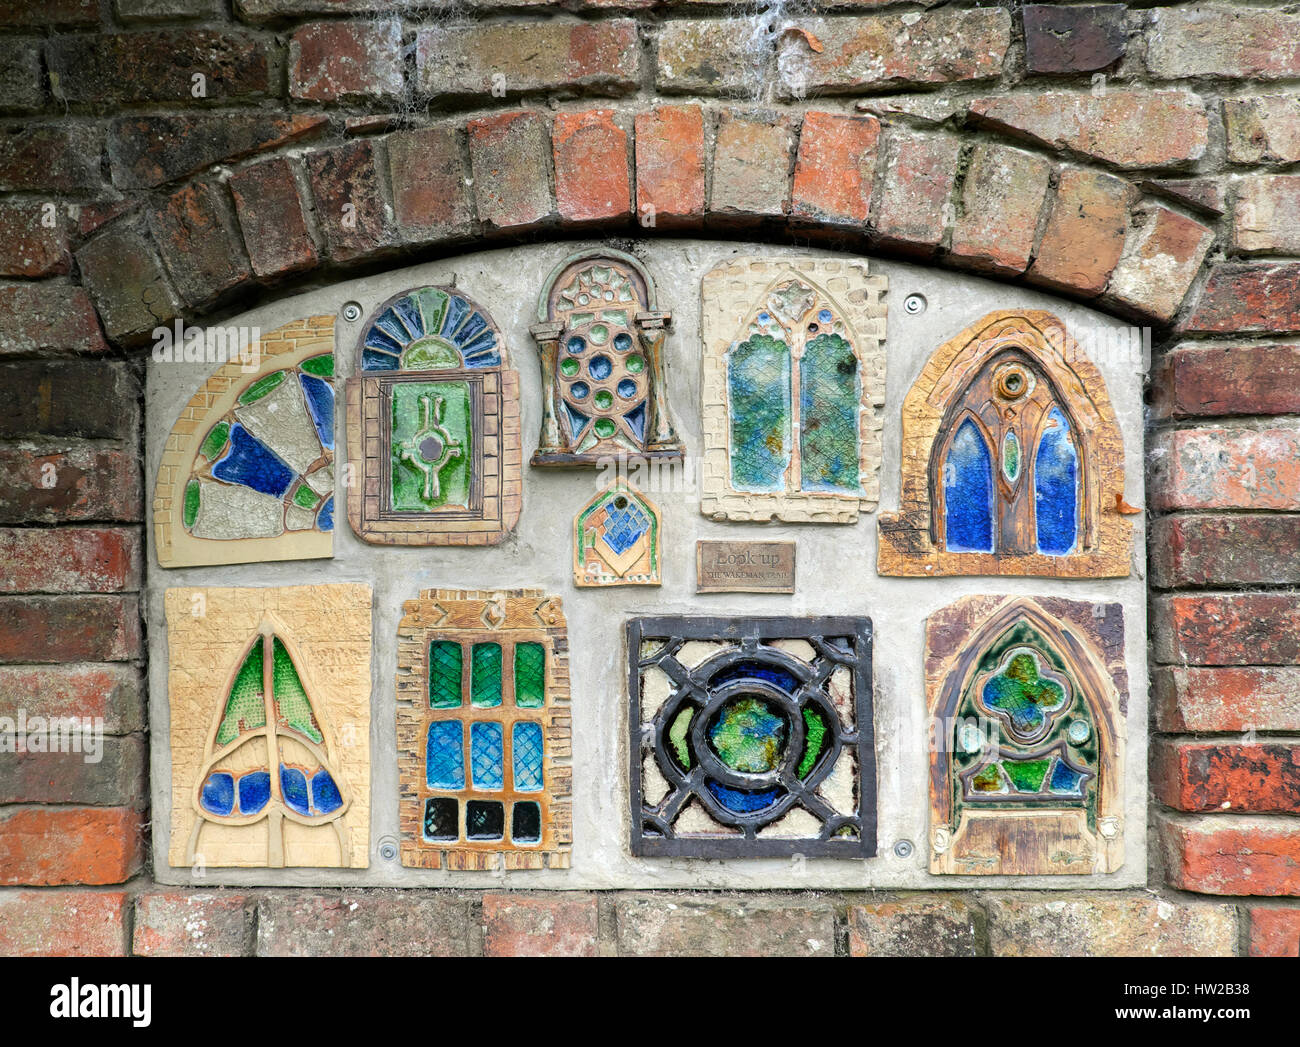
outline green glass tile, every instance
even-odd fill
[[[293,502],[304,509],[314,509],[319,501],[319,497],[307,484],[300,484],[295,491],[293,497]]]
[[[429,659],[429,701],[432,708],[444,708],[459,707],[462,703],[462,682],[463,652],[460,644],[448,641],[435,641],[430,644]]]
[[[809,708],[804,708],[803,713],[806,729],[805,750],[797,770],[797,776],[801,779],[805,778],[815,765],[820,756],[825,743],[826,725],[821,715]]]
[[[491,707],[500,706],[502,699],[502,650],[500,645],[496,643],[473,644],[471,668],[471,701],[474,706],[483,707]]]
[[[435,333],[440,332],[449,299],[448,295],[443,291],[430,287],[425,287],[415,292],[411,296],[416,302],[419,308],[425,331]]]
[[[411,370],[423,370],[456,369],[462,366],[461,354],[448,342],[439,336],[427,336],[412,343],[402,355],[402,367]]]
[[[542,644],[533,642],[516,643],[514,656],[515,700],[517,706],[528,708],[541,708],[545,703],[545,649]]]
[[[613,436],[616,430],[616,426],[614,422],[607,418],[599,418],[594,425],[594,430],[597,436],[606,439]]]
[[[687,706],[679,711],[669,729],[668,735],[670,743],[679,763],[684,769],[689,770],[691,766],[691,760],[688,742],[688,731],[695,712],[694,706]]]
[[[263,692],[263,643],[260,636],[247,655],[237,674],[229,692],[223,716],[216,735],[216,746],[223,747],[238,738],[242,733],[264,727],[266,722]]]
[[[200,453],[209,461],[216,459],[225,446],[227,441],[230,429],[229,422],[221,421],[214,426],[205,438],[200,448]]]
[[[319,744],[324,741],[313,716],[311,704],[294,663],[278,636],[273,643],[273,691],[280,718],[291,728]]]
[[[1002,781],[995,764],[991,764],[971,779],[973,790],[977,792],[996,793],[1002,791]]]
[[[567,357],[561,361],[559,366],[561,374],[567,377],[573,377],[577,375],[580,369],[580,365],[578,361],[571,357]]]
[[[1013,430],[1007,434],[1003,446],[1003,460],[1002,464],[1004,474],[1009,481],[1014,482],[1019,473],[1020,463],[1020,446],[1018,438]]]
[[[742,773],[762,774],[774,770],[780,761],[786,742],[786,722],[762,698],[740,697],[728,702],[708,731],[709,741],[716,753],[727,766]]]
[[[645,367],[645,359],[638,354],[633,354],[626,359],[625,366],[628,372],[635,374],[641,373]]]
[[[324,354],[304,360],[300,365],[301,369],[310,374],[322,377],[332,377],[334,373],[334,359],[333,354]]]
[[[201,489],[198,480],[191,480],[186,487],[183,512],[183,522],[186,529],[191,529],[196,521],[200,507],[201,497]]]
[[[728,379],[732,484],[738,491],[784,491],[784,476],[791,460],[791,365],[789,348],[784,342],[767,335],[757,334],[731,350],[728,359]]]
[[[238,401],[241,405],[252,403],[264,397],[278,387],[287,377],[287,371],[278,371],[256,381],[239,396]]]
[[[859,489],[858,441],[860,398],[857,362],[849,342],[839,335],[820,335],[808,343],[800,363],[801,486],[803,490],[852,493]]]
[[[468,382],[417,382],[395,384],[392,395],[392,441],[391,506],[395,511],[423,513],[450,507],[468,508],[472,476],[473,441],[471,396]]]
[[[1021,792],[1040,792],[1050,761],[1044,759],[1023,761],[1017,760],[1006,760],[1002,761],[1002,767],[1015,788]]]

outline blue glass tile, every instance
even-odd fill
[[[398,357],[369,348],[365,348],[362,355],[362,371],[387,371],[400,369],[400,361]]]
[[[759,661],[745,660],[733,664],[720,670],[709,679],[710,690],[717,690],[734,681],[741,680],[760,680],[768,683],[789,694],[793,693],[798,686],[798,681],[793,675],[777,665]]]
[[[446,338],[450,339],[452,335],[459,327],[471,309],[465,299],[454,294],[449,300],[446,312],[444,316],[440,333]]]
[[[459,790],[464,788],[465,778],[462,724],[458,721],[434,721],[429,727],[426,750],[426,776],[428,787],[437,789]]]
[[[626,333],[621,333],[616,335],[613,341],[614,348],[620,353],[624,353],[628,351],[632,348],[632,338]]]
[[[212,468],[212,476],[224,481],[241,485],[278,498],[283,497],[295,479],[296,474],[272,452],[255,439],[239,422],[231,427],[228,451]]]
[[[779,788],[753,792],[733,789],[710,779],[706,779],[706,786],[718,803],[729,810],[739,813],[750,813],[762,810],[773,804],[785,791]]]
[[[1082,796],[1084,776],[1068,767],[1064,760],[1058,758],[1050,779],[1049,788],[1051,793],[1059,795]]]
[[[334,499],[332,495],[325,503],[319,511],[317,516],[316,525],[318,530],[326,532],[332,531],[333,524]]]
[[[326,769],[322,768],[313,776],[311,784],[313,801],[316,813],[323,814],[329,814],[341,807],[343,802],[338,786]]]
[[[490,722],[476,722],[471,725],[471,775],[474,788],[499,789],[504,787],[503,754],[503,733],[501,724]]]
[[[597,355],[590,360],[588,364],[589,373],[597,380],[603,380],[608,377],[612,372],[612,362],[609,357],[602,355]]]
[[[461,348],[466,368],[475,368],[497,366],[502,362],[497,347],[497,339],[495,333],[489,329]]]
[[[818,321],[821,323],[829,323],[833,320],[833,315],[829,309],[821,309],[818,314]]]
[[[605,504],[606,520],[602,537],[604,541],[616,554],[621,555],[633,546],[645,534],[649,527],[649,517],[636,503],[620,495],[626,501],[626,505],[620,509],[615,504],[615,498]]]
[[[644,401],[623,415],[624,419],[638,440],[645,440],[645,405]]]
[[[327,382],[313,376],[300,374],[299,378],[302,385],[308,409],[323,446],[327,448],[334,448],[334,398],[332,386]]]
[[[1059,408],[1054,407],[1048,415],[1048,426],[1041,438],[1035,462],[1035,492],[1039,551],[1049,555],[1064,555],[1073,551],[1077,542],[1078,506],[1078,456],[1070,437],[1068,422]]]
[[[400,342],[373,325],[367,332],[364,342],[364,346],[394,355],[400,356],[404,348],[404,343]]]
[[[389,308],[375,320],[375,326],[385,332],[399,344],[404,347],[411,341],[412,334],[393,309]]]
[[[543,730],[541,724],[530,722],[518,722],[514,725],[512,738],[514,787],[517,792],[540,791],[543,786]]]
[[[264,809],[270,798],[271,790],[271,781],[269,773],[265,771],[256,771],[243,775],[238,784],[240,812],[245,815],[255,814]]]
[[[967,419],[961,426],[949,447],[943,469],[946,548],[951,551],[993,552],[993,488],[991,454],[983,437],[973,420]]]
[[[455,334],[454,341],[458,348],[463,349],[480,334],[487,329],[488,323],[480,313],[474,312]]]
[[[624,399],[630,399],[635,396],[637,390],[637,386],[635,381],[629,378],[624,378],[617,384],[617,391],[620,397]]]
[[[585,399],[589,393],[589,386],[583,382],[574,382],[570,387],[570,395],[576,399]]]
[[[773,492],[785,490],[785,472],[791,462],[791,361],[789,348],[784,342],[766,335],[756,335],[731,349],[728,359],[728,385],[732,484],[739,491]]]
[[[566,403],[562,403],[561,406],[566,418],[572,438],[575,442],[585,431],[590,424],[590,418],[574,410]]]
[[[234,781],[231,773],[219,772],[210,775],[203,785],[200,796],[200,804],[205,810],[220,816],[230,815],[234,805]]]
[[[566,348],[568,352],[574,355],[582,354],[586,347],[585,339],[575,336],[568,339],[566,343]]]
[[[296,768],[281,765],[280,772],[282,793],[285,804],[290,810],[303,815],[310,815],[310,803],[306,778],[303,772]]]
[[[418,337],[424,333],[424,326],[417,305],[409,296],[395,302],[393,308],[413,337]]]

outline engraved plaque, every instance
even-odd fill
[[[747,592],[791,593],[795,591],[795,542],[714,541],[700,540],[697,544],[697,593]]]

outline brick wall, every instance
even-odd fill
[[[1300,51],[1300,15],[1251,4],[942,7],[822,3],[823,13],[757,32],[719,2],[470,0],[436,23],[395,0],[0,0],[0,713],[102,715],[108,737],[100,764],[0,758],[0,952],[381,951],[822,952],[1032,951],[1297,953],[1300,943],[1300,384]],[[148,878],[141,620],[141,349],[158,323],[202,321],[239,301],[480,244],[577,233],[738,235],[909,258],[1049,289],[1155,328],[1150,458],[1154,894],[837,896],[502,895],[452,892],[157,891]]]

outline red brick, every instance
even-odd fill
[[[108,348],[91,298],[83,288],[60,284],[40,283],[0,287],[0,357],[8,355],[52,355],[104,353]]]
[[[1250,916],[1249,956],[1264,957],[1300,956],[1300,909],[1266,908],[1251,908]]]
[[[161,255],[175,286],[187,304],[198,307],[209,305],[226,292],[251,278],[252,273],[226,191],[216,182],[199,181],[188,185],[174,193],[151,212],[151,227]]]
[[[752,96],[763,83],[767,55],[756,56],[752,46],[753,26],[743,19],[723,18],[719,19],[676,19],[665,22],[659,30],[657,44],[656,88],[662,93],[683,93],[709,95]]]
[[[1274,95],[1249,98],[1225,98],[1223,104],[1228,160],[1237,164],[1288,163],[1300,161],[1300,99],[1293,95]]]
[[[0,809],[0,884],[44,886],[78,884],[100,885],[126,882],[141,868],[143,845],[143,815],[137,810],[120,808],[30,807]]]
[[[1103,299],[1107,303],[1163,321],[1172,320],[1197,275],[1214,239],[1214,231],[1203,224],[1157,204],[1147,203],[1134,211],[1120,260],[1113,272]]]
[[[10,202],[0,204],[0,276],[41,277],[68,273],[71,266],[65,212],[55,204]]]
[[[42,27],[56,25],[81,26],[95,26],[100,22],[99,0],[0,0],[0,26],[27,26]]]
[[[1154,635],[1156,656],[1160,662],[1196,665],[1300,665],[1300,597],[1289,594],[1230,594],[1182,595],[1159,597],[1153,602]]]
[[[84,445],[58,450],[19,444],[0,446],[0,524],[58,523],[86,521],[139,522],[143,505],[140,482],[140,465],[136,451],[110,450]]]
[[[537,112],[517,111],[472,120],[467,124],[475,194],[479,217],[493,230],[520,231],[536,227],[554,214],[555,206],[550,183],[551,146],[548,126]]]
[[[251,954],[255,902],[250,896],[222,891],[206,893],[170,891],[141,894],[136,898],[132,953],[138,956],[239,956]]]
[[[1238,183],[1236,202],[1233,212],[1232,247],[1242,254],[1262,253],[1300,254],[1300,175],[1260,175],[1246,178]]]
[[[531,897],[512,894],[485,894],[482,899],[485,928],[485,956],[597,956],[598,918],[596,896],[589,895],[552,894]]]
[[[1104,69],[1118,62],[1124,55],[1127,43],[1126,7],[1121,4],[1058,7],[1057,5],[1024,5],[1021,13],[1025,41],[1027,72],[1044,74],[1091,72]]]
[[[317,115],[300,115],[284,118],[254,113],[241,113],[129,116],[112,121],[108,145],[115,185],[125,188],[150,188],[197,173],[216,164],[233,161],[305,138],[328,128],[328,118]]]
[[[1190,343],[1177,346],[1164,355],[1157,378],[1152,383],[1155,399],[1153,405],[1159,416],[1178,418],[1190,417],[1289,414],[1300,413],[1300,344],[1201,344]]]
[[[102,720],[107,734],[124,734],[140,731],[145,724],[142,681],[139,669],[127,664],[40,665],[38,666],[0,666],[0,715],[15,719],[22,708],[30,716],[59,717],[76,716]]]
[[[791,197],[790,216],[830,225],[862,226],[869,216],[881,123],[873,117],[851,117],[816,111],[805,113],[800,136]]]
[[[1075,168],[1065,168],[1061,172],[1041,242],[1026,276],[1030,281],[1053,289],[1093,296],[1104,289],[1121,256],[1127,225],[1127,211],[1131,190],[1125,181],[1103,173]]]
[[[984,913],[961,899],[913,896],[889,900],[876,900],[868,904],[851,906],[848,911],[848,951],[850,956],[938,956],[951,957],[984,955],[981,929]]]
[[[1151,551],[1152,583],[1161,588],[1218,586],[1300,584],[1300,515],[1243,515],[1233,514],[1164,517],[1153,522],[1149,547]]]
[[[1300,332],[1300,262],[1275,263],[1259,262],[1255,263],[1220,263],[1212,266],[1205,286],[1195,302],[1190,317],[1178,327],[1184,333],[1230,334],[1252,332]]]
[[[252,270],[259,277],[276,277],[313,268],[319,263],[319,255],[307,223],[305,209],[292,162],[285,157],[277,157],[245,168],[232,176],[229,182],[243,239],[248,251]]]
[[[630,956],[825,956],[834,956],[835,928],[835,907],[815,895],[789,904],[770,898],[754,898],[701,895],[684,897],[663,894],[639,895],[628,892],[618,896],[616,917],[619,955]]]
[[[29,112],[41,109],[46,103],[41,55],[43,40],[33,37],[0,37],[0,110],[12,112]]]
[[[636,202],[638,218],[643,223],[666,228],[694,224],[702,218],[705,206],[704,142],[703,114],[699,106],[665,106],[635,116]]]
[[[351,261],[384,251],[397,241],[382,190],[382,176],[378,168],[375,147],[371,140],[361,138],[330,149],[308,154],[306,162],[315,204],[316,219],[323,231],[331,258],[342,262]]]
[[[141,655],[141,632],[138,600],[133,596],[99,595],[58,596],[0,596],[0,662],[30,664],[94,661],[110,662],[131,660]]]
[[[383,891],[304,895],[300,890],[264,895],[258,903],[256,950],[258,956],[467,956],[479,951],[479,928],[472,924],[467,900],[445,892]]]
[[[1157,730],[1168,732],[1232,732],[1253,730],[1300,731],[1300,668],[1283,667],[1213,668],[1178,666],[1154,669],[1153,705]]]
[[[0,761],[0,804],[66,804],[143,807],[147,800],[145,740],[142,736],[121,737],[101,736],[96,740],[92,733],[102,728],[78,713],[74,723],[53,724],[39,718],[39,714],[26,710],[12,725],[16,735],[13,753],[5,753]],[[47,742],[57,736],[57,751],[44,751],[55,747]],[[34,740],[38,748],[27,747]],[[86,726],[93,735],[86,737]]]
[[[1197,812],[1235,811],[1245,813],[1300,813],[1300,748],[1292,744],[1275,743],[1235,744],[1219,741],[1211,743],[1158,739],[1152,749],[1152,786],[1155,796],[1162,804],[1180,811]]]
[[[153,240],[146,230],[133,219],[117,223],[77,250],[76,257],[83,279],[93,298],[106,332],[111,338],[129,341],[146,336],[157,327],[169,325],[180,313],[181,304],[166,275]]]
[[[1300,509],[1300,429],[1286,428],[1263,429],[1194,428],[1161,433],[1151,445],[1150,499],[1157,510],[1238,508],[1291,510]]]
[[[1300,896],[1300,835],[1291,824],[1255,819],[1248,816],[1223,815],[1196,819],[1156,817],[1157,841],[1163,854],[1169,885],[1175,888],[1204,894],[1258,896]]]
[[[557,207],[561,218],[573,222],[606,220],[625,221],[631,217],[631,180],[629,170],[628,136],[611,109],[556,114],[552,135]]]
[[[932,253],[943,240],[949,198],[953,188],[960,155],[960,144],[956,139],[944,137],[924,137],[901,131],[891,135],[878,208],[871,223],[881,243],[901,251],[916,253]]]
[[[794,146],[794,136],[786,119],[771,113],[760,113],[749,116],[723,112],[719,123],[714,153],[709,209],[711,218],[731,221],[783,217],[788,210],[790,157]]]
[[[0,955],[18,957],[83,956],[126,956],[126,928],[127,896],[120,892],[74,891],[22,891],[0,894]]]
[[[1109,90],[1103,94],[1069,91],[1040,91],[978,99],[968,109],[977,125],[999,130],[1051,148],[1066,150],[1125,168],[1169,167],[1201,159],[1208,146],[1209,119],[1202,99],[1188,92],[1175,90],[1135,91]]]
[[[386,142],[397,225],[402,239],[407,242],[445,241],[469,238],[477,232],[477,224],[469,176],[462,154],[462,134],[458,124],[448,123],[398,132],[388,136]]]
[[[1178,179],[1148,179],[1141,182],[1142,187],[1164,195],[1190,208],[1207,212],[1216,217],[1220,216],[1227,210],[1227,179],[1223,177],[1206,177]]]
[[[1154,9],[1147,35],[1147,64],[1153,76],[1160,79],[1199,77],[1270,79],[1300,77],[1300,16],[1278,11],[1236,5],[1198,4]]]
[[[124,22],[157,22],[200,18],[213,15],[220,0],[114,0],[114,6],[118,16]]]
[[[101,166],[104,149],[104,131],[96,125],[69,122],[56,124],[24,123],[6,126],[0,133],[0,191],[26,191],[72,193],[98,190],[103,184]]]
[[[402,27],[398,18],[385,18],[372,21],[310,23],[298,28],[289,41],[289,95],[296,99],[321,102],[396,100],[402,97],[404,86],[404,68],[402,56]]]
[[[138,529],[107,528],[14,529],[0,528],[0,593],[106,593],[139,590],[141,576],[141,536]]]
[[[1182,900],[1170,900],[1145,892],[1094,891],[1078,894],[1056,891],[1044,896],[1013,890],[987,896],[988,954],[997,957],[1053,957],[1070,956],[1199,957],[1236,955],[1239,934],[1237,912],[1232,905],[1189,904]]]
[[[1047,195],[1051,166],[1047,161],[1016,149],[982,143],[974,148],[964,182],[959,193],[949,253],[974,269],[1006,275],[1022,273],[1028,265],[1033,248],[1040,214]]]

